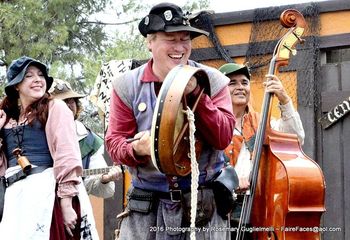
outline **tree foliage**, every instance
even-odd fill
[[[112,60],[132,59],[139,60],[145,60],[149,59],[151,55],[146,46],[144,37],[139,33],[138,24],[140,22],[141,18],[147,15],[152,6],[145,3],[148,1],[129,0],[125,2],[127,3],[119,2],[115,5],[116,13],[116,22],[126,22],[122,25],[108,26],[108,33],[115,33],[110,35],[111,41],[104,54],[97,57],[93,56],[86,56],[83,67],[83,73],[87,83],[93,84],[100,70],[102,63]],[[191,12],[207,9],[210,2],[209,0],[188,0],[184,6],[184,10]],[[92,128],[93,128],[94,122],[85,117],[85,121],[89,121]]]
[[[27,55],[38,59],[46,63],[51,63],[57,61],[67,64],[74,64],[83,60],[86,54],[102,54],[107,38],[103,25],[92,24],[88,21],[91,15],[102,11],[110,4],[111,0],[39,0],[14,0],[10,1],[2,1],[0,4],[0,59],[7,67],[11,61],[23,55]]]
[[[83,80],[83,88],[92,86],[101,64],[112,59],[124,59],[128,58],[139,59],[146,59],[151,56],[144,44],[144,38],[139,34],[137,26],[140,19],[148,12],[151,7],[146,1],[132,0],[119,1],[105,0],[11,0],[11,1],[0,1],[0,64],[8,66],[12,60],[24,55],[31,56],[51,65],[51,72],[60,78],[66,79]],[[192,11],[198,10],[208,7],[210,0],[187,0],[184,9]],[[102,19],[94,21],[91,17],[103,12],[107,12],[107,8],[113,16],[113,23],[109,24]]]
[[[114,59],[127,59],[146,60],[151,57],[150,53],[145,45],[145,38],[139,33],[138,26],[139,21],[148,13],[152,6],[146,3],[146,1],[132,0],[128,0],[124,4],[122,0],[119,4],[115,5],[117,14],[116,21],[126,23],[121,26],[119,25],[113,27],[108,27],[109,31],[114,33],[111,37],[111,41],[104,54],[97,58],[101,62],[97,62],[95,57],[86,59],[85,63],[91,62],[102,65],[102,62],[107,62]],[[208,8],[210,1],[208,0],[188,0],[183,8],[185,11],[194,12]],[[86,77],[91,77],[90,72],[86,72]],[[89,67],[96,68],[91,66],[94,64],[88,64]]]
[[[138,24],[141,18],[147,14],[152,6],[148,4],[146,0],[122,0],[118,1],[108,0],[12,0],[8,1],[0,1],[0,65],[8,66],[12,60],[24,55],[30,56],[50,65],[50,74],[54,77],[69,81],[76,91],[89,95],[102,64],[113,59],[129,59],[146,60],[151,56],[147,48],[144,44],[144,39],[138,30]],[[206,9],[209,4],[209,0],[187,0],[184,9],[191,11]],[[4,83],[4,76],[1,76],[1,66],[0,68],[0,80]],[[93,109],[90,105],[87,109]],[[2,94],[3,84],[0,93]],[[107,12],[109,16],[105,18]]]

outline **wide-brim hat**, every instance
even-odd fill
[[[28,67],[32,65],[38,67],[41,71],[43,74],[46,81],[47,88],[46,91],[51,87],[53,80],[53,78],[48,76],[48,67],[44,64],[37,60],[26,56],[23,56],[13,61],[12,62],[9,67],[6,76],[8,81],[5,87],[5,92],[7,96],[11,96],[15,95],[17,91],[14,86],[22,82],[23,80]]]
[[[59,79],[55,79],[53,83],[51,88],[50,88],[49,92],[54,98],[63,100],[71,98],[82,98],[86,96],[83,94],[78,93],[72,90],[72,88],[70,84],[66,81]]]
[[[243,74],[250,80],[251,75],[248,66],[240,64],[232,63],[228,63],[223,65],[219,68],[219,71],[226,75],[226,76],[232,74]]]
[[[198,36],[203,35],[209,36],[209,32],[191,26],[190,24],[189,13],[184,14],[181,8],[175,4],[169,3],[161,3],[156,5],[150,10],[149,14],[142,19],[138,27],[141,34],[146,38],[147,34],[158,32],[174,32],[185,31],[189,31],[192,39]]]

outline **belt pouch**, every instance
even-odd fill
[[[214,195],[212,189],[207,188],[203,188],[198,190],[197,201],[197,210],[196,215],[195,226],[200,228],[205,226],[209,223],[212,218],[214,211]],[[184,210],[183,219],[185,227],[190,225],[191,197],[191,193],[188,193],[184,195],[184,202],[183,206]]]
[[[4,205],[4,201],[6,189],[6,178],[3,176],[1,176],[0,179],[0,223],[3,215]]]
[[[148,214],[152,209],[154,201],[154,193],[149,191],[147,191],[137,188],[133,188],[130,193],[129,196],[128,206],[129,210],[138,212],[146,214]]]
[[[234,203],[233,196],[233,192],[239,185],[238,181],[238,177],[233,167],[229,165],[222,169],[220,174],[212,183],[212,187],[214,194],[218,214],[224,219],[227,219],[227,214],[232,211]]]

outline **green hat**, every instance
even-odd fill
[[[219,68],[219,72],[220,71],[227,76],[228,75],[233,73],[236,74],[244,74],[250,81],[250,73],[249,68],[245,65],[233,63],[228,63],[223,65]]]

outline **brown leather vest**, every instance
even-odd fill
[[[224,152],[226,156],[229,160],[231,165],[235,166],[239,154],[243,143],[244,141],[247,146],[251,154],[252,154],[254,146],[255,139],[255,135],[259,122],[259,113],[258,113],[254,111],[250,111],[243,116],[242,127],[242,135],[233,135],[230,145],[224,150]]]

